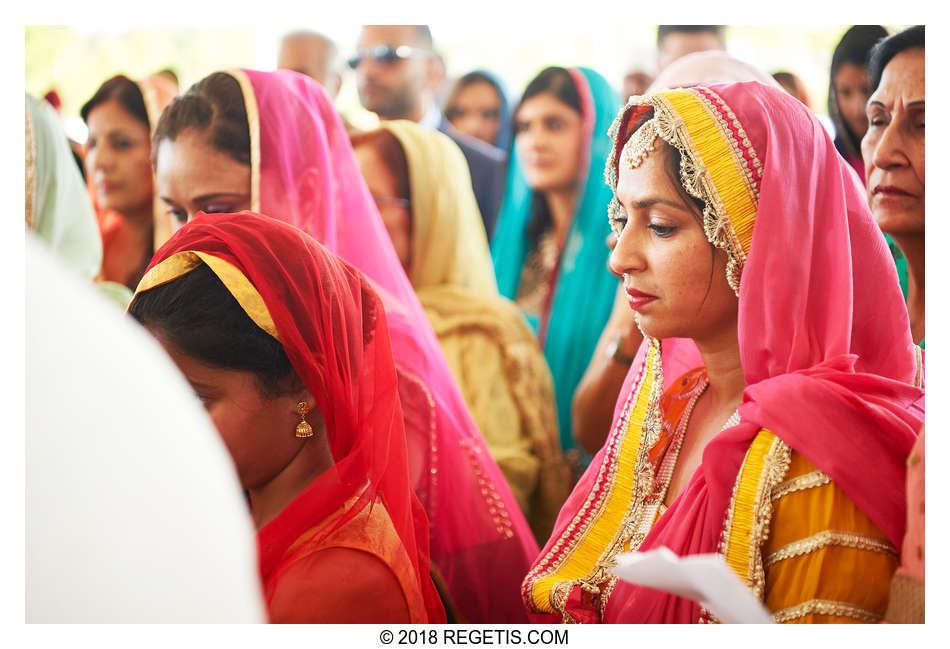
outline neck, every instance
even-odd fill
[[[546,192],[545,197],[553,222],[555,235],[560,249],[564,242],[571,225],[576,208],[576,204],[578,196],[578,191],[576,185],[566,189],[552,190]]]
[[[326,441],[325,430],[314,426],[314,436],[303,441],[299,451],[283,469],[266,483],[248,489],[251,513],[255,528],[259,530],[272,520],[321,474],[334,464]]]
[[[713,410],[727,409],[730,413],[740,405],[745,385],[745,380],[740,357],[736,322],[726,328],[723,334],[707,339],[695,341],[705,366],[709,383],[706,396]]]
[[[925,237],[923,233],[908,235],[890,235],[907,260],[908,283],[907,306],[914,342],[918,344],[925,338],[924,322],[925,318]]]

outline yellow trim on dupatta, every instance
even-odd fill
[[[230,69],[225,72],[231,75],[239,84],[243,95],[248,122],[251,148],[251,212],[261,212],[260,201],[261,157],[260,138],[260,121],[257,101],[253,86],[250,79],[244,71],[239,69]]]
[[[609,132],[615,142],[605,170],[606,181],[615,191],[617,179],[613,169],[617,166],[619,127],[630,114],[631,107],[645,107],[654,109],[652,120],[657,135],[681,153],[680,173],[682,184],[688,193],[704,202],[703,225],[707,240],[728,253],[727,280],[738,296],[742,269],[750,250],[762,174],[762,165],[744,129],[729,106],[709,88],[690,88],[663,91],[649,96],[631,97],[626,108],[618,115]]]
[[[537,612],[559,614],[571,622],[565,608],[571,590],[576,586],[595,594],[603,594],[599,584],[604,584],[608,593],[614,578],[609,571],[616,554],[629,539],[625,524],[631,517],[630,511],[636,504],[638,475],[636,470],[641,453],[641,440],[646,436],[641,429],[656,405],[659,387],[663,386],[659,344],[653,344],[648,352],[641,381],[627,408],[629,420],[619,422],[618,428],[624,432],[608,440],[608,456],[614,457],[605,462],[587,500],[550,551],[526,578],[523,587],[523,596]]]
[[[279,341],[280,339],[276,327],[263,299],[257,290],[240,270],[225,260],[201,251],[183,251],[173,255],[151,268],[144,276],[137,287],[135,295],[139,294],[183,276],[203,263],[209,266],[250,318],[264,331]]]
[[[772,517],[772,491],[784,478],[790,464],[791,450],[783,441],[763,427],[754,439],[747,452],[735,484],[731,503],[723,530],[720,551],[729,566],[753,591],[760,600],[764,597],[765,576],[762,549]]]

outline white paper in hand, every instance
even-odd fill
[[[617,564],[612,570],[613,574],[628,582],[653,588],[696,601],[723,623],[774,623],[773,619],[768,611],[730,569],[719,554],[694,555],[681,558],[665,547],[646,552],[623,553],[616,556]]]

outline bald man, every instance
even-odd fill
[[[322,85],[331,99],[335,99],[340,89],[341,75],[336,64],[337,49],[334,43],[324,35],[310,31],[298,31],[286,35],[282,40],[278,58],[278,69],[290,69],[309,76]]]

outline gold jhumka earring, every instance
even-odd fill
[[[305,401],[300,401],[297,405],[296,409],[301,418],[301,422],[298,423],[295,430],[296,437],[301,438],[308,438],[313,436],[313,430],[310,424],[306,420],[306,415],[311,409]]]

